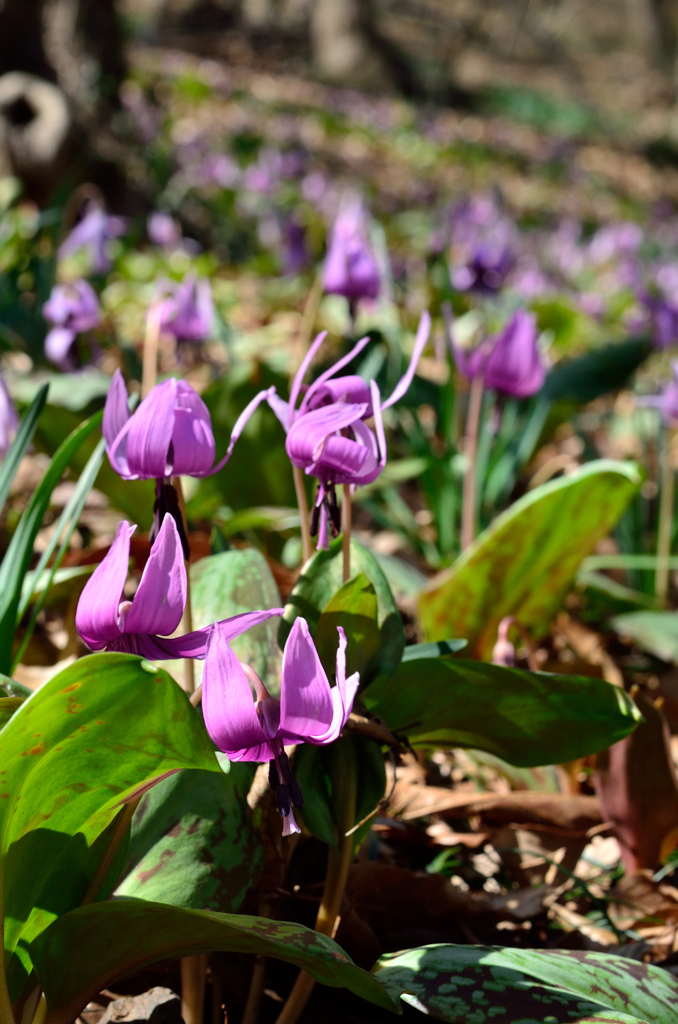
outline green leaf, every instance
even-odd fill
[[[610,622],[615,631],[621,635],[632,639],[638,646],[666,662],[675,663],[678,659],[678,614],[674,611],[639,611],[615,616]]]
[[[407,662],[416,660],[422,658],[434,658],[458,652],[467,646],[467,641],[464,639],[450,639],[406,646],[402,657],[401,664]]]
[[[470,656],[489,660],[501,618],[513,614],[523,627],[537,634],[545,632],[572,585],[580,562],[613,527],[638,488],[640,476],[634,465],[600,459],[588,464],[573,474],[546,484],[530,492],[504,512],[461,556],[450,569],[437,576],[420,595],[418,611],[422,626],[429,641],[462,635],[468,639]]]
[[[3,697],[0,700],[0,729],[2,729],[26,699],[25,697]]]
[[[621,342],[614,342],[591,351],[580,357],[561,362],[549,373],[541,394],[551,400],[568,399],[584,404],[623,386],[654,349],[648,339],[628,339]]]
[[[234,912],[238,910],[249,888],[256,883],[263,865],[263,854],[259,836],[252,827],[251,814],[246,800],[253,776],[253,768],[246,763],[226,763],[227,771],[219,774],[211,771],[184,771],[165,779],[144,796],[134,816],[125,878],[116,891],[116,895],[140,897],[191,909],[206,909]]]
[[[295,617],[301,615],[308,621],[311,634],[315,637],[321,612],[342,586],[342,542],[339,538],[330,544],[330,551],[318,551],[303,568],[300,576],[289,597],[280,626],[279,641],[283,646]],[[386,578],[374,555],[352,539],[350,552],[352,577],[363,573],[374,587],[377,601],[377,621],[381,635],[380,647],[373,660],[373,666],[378,665],[381,672],[391,674],[399,665],[405,645],[402,621]]]
[[[392,678],[380,677],[362,694],[366,709],[382,718],[393,732],[405,734],[415,746],[468,747],[488,751],[516,766],[531,767],[564,762],[596,752],[628,735],[642,717],[624,690],[595,678],[534,672],[474,661],[446,657],[419,659],[403,663]]]
[[[30,948],[47,1002],[46,1024],[71,1024],[88,1002],[121,975],[167,959],[213,951],[249,953],[279,958],[307,971],[318,981],[333,987],[343,987],[385,1009],[396,1010],[393,1001],[374,976],[356,966],[332,940],[301,925],[255,917],[189,910],[138,900],[123,900],[82,907],[60,918]]]
[[[26,951],[28,943],[58,916],[79,904],[102,854],[95,841],[119,812],[123,802],[153,780],[183,767],[220,771],[207,733],[184,693],[167,674],[132,655],[108,653],[88,656],[65,669],[27,699],[0,732],[0,760],[3,765],[0,788],[0,868],[4,876],[5,950],[13,999],[18,997],[31,967]]]
[[[254,548],[240,550],[234,549],[204,558],[191,566],[191,594],[194,629],[201,628],[221,619],[256,609],[281,607],[280,593],[264,555]],[[280,654],[277,644],[278,621],[274,618],[253,628],[231,642],[239,660],[250,664],[274,694],[279,694]],[[203,664],[196,661],[196,685],[200,680]]]
[[[437,945],[384,955],[372,971],[394,998],[398,995],[424,1013],[454,1024],[490,1024],[498,1019],[507,1024],[578,1024],[656,1024],[670,1024],[677,1021],[678,982],[667,970],[611,954],[562,950],[526,950],[496,947]]]
[[[0,672],[7,672],[10,668],[16,619],[24,578],[29,566],[35,539],[39,530],[53,491],[80,445],[100,424],[103,413],[99,413],[86,421],[65,440],[54,456],[42,480],[34,492],[14,534],[0,566]]]
[[[22,419],[14,439],[3,460],[0,469],[0,511],[4,506],[20,463],[27,451],[37,427],[38,421],[46,402],[48,391],[48,385],[44,385],[35,396],[30,407],[25,414]]]
[[[377,620],[378,606],[375,588],[364,573],[360,573],[342,586],[330,599],[319,617],[314,639],[323,666],[330,677],[335,674],[338,643],[338,628],[342,627],[347,637],[346,664],[347,676],[358,670],[362,680],[369,678],[369,670],[372,666],[381,645],[381,636]],[[379,674],[377,666],[373,675]]]

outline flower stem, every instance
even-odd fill
[[[108,844],[95,873],[82,900],[80,905],[86,905],[96,901],[102,885],[123,839],[141,798],[140,797],[125,804],[112,831]]]
[[[354,851],[354,837],[346,834],[352,828],[355,818],[357,781],[355,752],[349,736],[329,748],[335,759],[333,778],[336,783],[336,795],[335,810],[339,835],[337,846],[329,848],[327,871],[323,893],[316,920],[315,931],[333,938],[337,927],[340,908]],[[305,1007],[316,982],[305,971],[301,971],[284,1007],[275,1024],[295,1024]]]
[[[300,516],[301,524],[302,556],[304,565],[312,557],[313,551],[312,542],[310,532],[310,521],[308,504],[304,481],[304,474],[300,467],[293,465],[293,476]]]
[[[185,562],[187,584],[186,603],[182,620],[182,629],[185,634],[193,631],[190,574],[190,562]],[[195,689],[195,677],[193,660],[187,657],[184,661],[184,691],[191,696]],[[188,525],[182,484],[180,475],[172,478],[172,483],[177,493],[179,507],[183,521],[186,537],[188,537]]]
[[[671,451],[673,431],[665,429],[661,455],[661,491],[658,524],[657,551],[657,565],[655,581],[655,592],[662,604],[666,604],[669,586],[669,560],[673,528],[674,498],[674,489],[675,475],[671,458]]]
[[[206,984],[207,954],[197,954],[192,956],[184,957],[181,961],[181,1016],[185,1024],[202,1024],[204,1007]]]
[[[350,550],[352,518],[351,514],[352,510],[351,505],[351,488],[349,484],[343,484],[343,491],[342,512],[343,524],[342,550],[343,558],[343,583],[347,582],[350,578]]]
[[[142,362],[142,399],[146,397],[155,385],[157,377],[157,360],[160,331],[160,303],[154,303],[150,308],[147,316],[146,331],[144,339]]]
[[[479,425],[481,412],[484,387],[484,381],[481,374],[472,379],[469,400],[465,438],[464,453],[467,459],[467,465],[463,485],[461,547],[464,551],[472,542],[475,536],[476,520],[476,496],[475,489],[476,461]]]

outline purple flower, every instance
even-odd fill
[[[160,301],[160,327],[161,331],[171,334],[179,341],[201,342],[206,340],[211,334],[214,316],[214,310],[209,280],[197,278],[195,274],[190,274],[179,284],[167,283],[165,287],[171,293]]]
[[[90,203],[86,213],[61,245],[58,251],[59,256],[68,256],[83,248],[89,252],[93,272],[102,274],[110,271],[111,263],[107,253],[107,243],[110,239],[124,235],[126,228],[126,222],[124,218],[109,216],[104,209],[97,205]]]
[[[460,291],[475,291],[483,293],[493,293],[500,289],[515,260],[515,224],[502,215],[492,197],[478,195],[457,208],[452,215],[452,243],[450,253],[450,276],[454,288]]]
[[[646,293],[640,296],[641,301],[648,313],[652,332],[652,339],[655,345],[661,348],[670,347],[678,342],[678,306],[673,299],[660,295]]]
[[[203,678],[203,710],[206,727],[214,743],[232,760],[270,762],[269,781],[276,794],[278,807],[284,819],[283,836],[300,831],[294,819],[292,807],[300,808],[303,802],[300,790],[292,775],[284,745],[306,742],[317,745],[326,745],[337,739],[350,714],[359,681],[358,672],[346,679],[346,639],[342,629],[338,627],[339,641],[336,662],[336,686],[331,688],[310,635],[307,621],[299,616],[294,622],[283,653],[280,700],[270,696],[263,683],[251,668],[240,663],[229,644],[228,623],[212,626],[208,639]],[[257,697],[253,701],[252,687]]]
[[[537,345],[538,333],[535,314],[518,309],[494,343],[485,365],[485,383],[487,388],[518,398],[524,398],[535,394],[543,386],[546,374],[546,369]]]
[[[182,617],[186,600],[187,580],[181,541],[173,517],[166,514],[141,577],[141,581],[132,601],[125,600],[123,592],[128,573],[131,536],[136,528],[125,521],[120,523],[112,546],[85,586],[76,610],[76,629],[91,651],[109,650],[137,654],[149,659],[204,658],[211,626],[174,638],[167,637],[176,630]],[[220,633],[226,640],[231,640],[249,628],[273,616],[282,615],[283,608],[241,614],[219,623]]]
[[[7,389],[4,379],[0,376],[0,455],[5,455],[14,437],[19,426],[19,418],[12,400]]]
[[[367,221],[364,207],[360,201],[354,200],[345,206],[339,213],[332,228],[324,268],[324,285],[326,293],[343,295],[353,304],[362,298],[376,299],[380,290],[380,281],[378,267],[367,237]]]
[[[87,281],[80,279],[73,282],[57,285],[53,287],[49,300],[43,305],[43,316],[55,326],[48,333],[45,339],[45,354],[50,361],[64,370],[72,369],[74,364],[70,354],[77,334],[97,327],[101,321],[99,304],[96,293]]]
[[[188,383],[172,378],[155,386],[132,415],[129,411],[127,390],[121,372],[117,369],[111,384],[105,406],[102,428],[111,465],[123,479],[161,479],[176,475],[202,477],[214,474],[225,465],[246,423],[259,404],[273,395],[275,388],[262,391],[249,403],[234,425],[226,455],[214,466],[215,444],[209,411],[200,397]]]
[[[162,211],[155,211],[149,215],[147,222],[147,231],[149,239],[153,244],[168,250],[175,249],[181,241],[181,231],[179,226],[171,215]]]
[[[335,491],[336,485],[347,484],[355,486],[371,483],[379,476],[386,462],[386,447],[382,418],[383,411],[399,400],[409,388],[419,359],[428,339],[431,320],[427,312],[421,318],[411,359],[407,370],[388,399],[382,404],[378,387],[373,379],[369,384],[355,374],[334,378],[335,374],[351,361],[368,342],[369,338],[362,338],[350,352],[317,378],[309,387],[298,410],[296,406],[305,374],[325,337],[325,331],[315,339],[293,380],[289,402],[285,403],[276,396],[269,397],[269,403],[287,432],[286,451],[292,463],[318,478],[319,484],[311,522],[311,534],[319,533],[318,547],[328,548],[328,524],[336,537],[339,530],[339,513]],[[375,432],[363,420],[374,416]]]
[[[285,273],[291,275],[300,273],[307,267],[309,260],[304,228],[292,218],[288,218],[283,228],[283,262]]]
[[[636,404],[641,407],[653,407],[658,409],[666,426],[674,428],[678,426],[678,361],[674,360],[671,365],[673,380],[663,388],[659,395],[653,396],[642,396],[637,398]]]

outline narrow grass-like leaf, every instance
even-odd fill
[[[4,507],[13,481],[20,463],[27,451],[37,427],[38,421],[45,404],[47,397],[49,385],[45,384],[38,392],[22,420],[15,437],[0,467],[0,510]]]

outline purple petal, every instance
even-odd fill
[[[296,414],[295,409],[297,400],[300,392],[303,379],[315,355],[325,339],[327,335],[327,331],[322,331],[315,339],[309,348],[293,380],[290,393],[289,406],[289,423],[293,424]]]
[[[358,375],[347,375],[327,382],[317,389],[312,386],[305,397],[300,408],[300,414],[313,410],[341,402],[356,404],[357,403],[367,403],[368,407],[367,415],[371,414],[369,384]]]
[[[326,439],[314,463],[307,467],[308,472],[316,476],[320,468],[330,469],[336,476],[335,482],[353,482],[353,478],[360,473],[369,455],[369,450],[366,446],[346,437],[333,435]],[[361,420],[353,424],[354,430]]]
[[[63,327],[55,327],[46,334],[44,346],[45,355],[47,359],[58,367],[66,371],[74,368],[73,360],[69,357],[76,335],[74,331]]]
[[[310,741],[327,733],[333,719],[333,704],[328,680],[312,640],[306,620],[298,616],[294,622],[283,653],[280,722],[280,735],[290,741],[303,740]]]
[[[130,538],[136,528],[125,521],[119,524],[114,541],[108,553],[89,579],[81,595],[76,612],[76,627],[79,634],[90,649],[95,651],[102,650],[110,643],[121,635],[118,623],[119,609],[128,572],[129,560]]]
[[[205,404],[190,385],[178,380],[176,398],[174,405],[174,425],[172,433],[172,441],[173,457],[171,461],[171,472],[176,475],[200,476],[210,474],[214,462],[215,446],[210,414]]]
[[[146,479],[161,478],[172,473],[167,461],[169,447],[174,427],[174,409],[177,391],[177,383],[173,378],[153,388],[124,426],[112,445],[110,456],[113,465],[124,450],[122,443],[126,443],[128,472],[125,476],[129,479]]]
[[[350,426],[353,422],[362,418],[368,408],[366,404],[339,404],[318,409],[299,416],[290,429],[286,443],[286,450],[289,457],[294,464],[304,468],[315,463],[321,454],[325,440],[340,430]]]
[[[232,431],[228,448],[226,453],[222,459],[207,473],[195,473],[192,475],[199,476],[210,475],[219,471],[226,463],[230,457],[235,444],[240,436],[247,422],[262,401],[267,400],[275,393],[275,387],[273,386],[268,389],[260,392],[253,398],[240,415],[235,424]]]
[[[381,409],[385,409],[396,403],[407,391],[412,382],[418,362],[428,340],[431,326],[431,318],[428,311],[424,311],[421,316],[411,360],[406,373],[397,385],[389,398],[384,403]]]
[[[488,358],[485,373],[485,383],[487,388],[500,391],[518,398],[528,397],[541,389],[547,373],[537,345],[538,334],[535,315],[524,310],[517,310],[513,317],[497,340]]]
[[[4,380],[0,374],[0,454],[4,455],[8,449],[15,435],[19,425],[19,418],[12,400]]]
[[[336,685],[331,691],[333,706],[333,716],[331,726],[324,735],[314,738],[308,741],[320,746],[334,741],[339,735],[349,717],[359,684],[359,673],[355,672],[347,680],[346,675],[346,658],[345,654],[347,643],[345,634],[342,628],[338,626],[339,642],[336,659]]]
[[[362,351],[369,341],[369,336],[366,336],[359,340],[350,352],[341,358],[331,367],[319,376],[310,386],[302,402],[301,411],[307,408],[315,408],[318,403],[317,401],[309,405],[309,401],[316,392],[327,381],[347,365]],[[358,381],[362,380],[360,377],[348,376],[344,380],[353,380]],[[350,397],[349,401],[356,400]]]
[[[158,652],[146,657],[161,659],[192,658],[201,659],[205,657],[207,640],[212,625],[174,638],[153,637],[149,638],[155,645]],[[216,623],[220,628],[222,638],[229,642],[247,630],[273,617],[282,615],[284,609],[278,608],[269,610],[264,610],[242,613]]]
[[[183,614],[186,601],[187,583],[182,547],[175,521],[171,515],[166,514],[143,572],[140,583],[125,621],[123,632],[128,633],[169,635],[177,628]]]
[[[275,393],[267,398],[267,402],[281,424],[286,433],[289,431],[290,421],[289,402],[282,399]]]
[[[243,669],[218,625],[212,627],[208,638],[203,676],[202,706],[206,728],[214,743],[233,760],[270,760],[271,752],[257,714],[249,682]]]
[[[102,432],[106,442],[107,450],[109,450],[130,416],[128,405],[128,392],[121,371],[117,369],[112,379],[104,409],[102,428]]]

